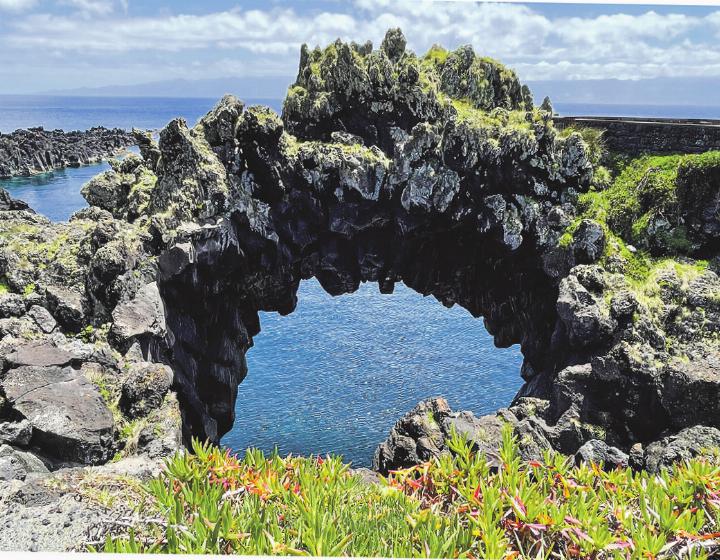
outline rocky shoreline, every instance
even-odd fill
[[[613,212],[628,196],[614,197],[604,162],[593,149],[593,138],[554,128],[551,110],[533,107],[530,93],[511,70],[464,47],[452,52],[436,47],[421,58],[406,50],[400,30],[391,30],[380,47],[337,42],[322,50],[303,47],[297,81],[288,93],[282,116],[228,95],[192,129],[180,118],[168,124],[156,143],[148,133],[133,132],[142,156],[130,155],[82,188],[89,205],[65,223],[52,223],[4,193],[0,205],[0,480],[0,522],[26,503],[57,507],[64,494],[43,496],[35,482],[49,488],[84,465],[106,465],[81,472],[112,472],[144,456],[151,463],[196,438],[218,442],[234,423],[238,385],[247,373],[245,353],[260,330],[259,311],[293,312],[299,281],[315,276],[332,296],[354,291],[362,281],[376,282],[388,293],[398,281],[449,306],[459,304],[484,321],[497,346],[521,344],[524,385],[509,408],[481,418],[451,411],[442,400],[427,401],[400,420],[375,456],[375,469],[384,472],[444,453],[451,429],[463,431],[491,457],[504,424],[512,424],[525,460],[552,449],[584,459],[653,470],[720,445],[720,287],[718,250],[720,241],[720,158],[671,161],[671,172],[651,162],[628,164],[634,202],[619,219]]]
[[[20,130],[7,134],[0,134],[0,179],[6,179],[18,176],[29,176],[69,167],[74,167],[95,163],[117,155],[135,142],[132,134],[120,129],[109,129],[102,127],[95,127],[85,131],[65,132],[61,130],[45,130],[41,127],[24,130]]]

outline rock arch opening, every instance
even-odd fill
[[[285,317],[272,313],[260,313],[262,330],[247,353],[248,375],[239,387],[235,423],[221,442],[237,452],[253,446],[270,452],[276,444],[282,454],[332,453],[341,454],[355,465],[369,467],[376,447],[385,438],[396,421],[420,401],[431,396],[444,396],[454,408],[485,415],[509,405],[520,386],[521,356],[517,347],[503,350],[497,349],[481,322],[459,307],[446,308],[432,297],[425,298],[399,283],[392,295],[380,294],[375,284],[362,284],[356,293],[333,297],[326,293],[315,279],[301,282],[297,309]]]
[[[412,216],[401,204],[398,196],[395,200],[352,202],[344,223],[355,226],[354,220],[364,220],[376,212],[386,215],[378,231],[373,221],[356,236],[320,229],[308,230],[308,222],[326,223],[328,217],[309,212],[327,212],[320,203],[283,208],[274,218],[291,227],[269,239],[254,231],[245,214],[222,223],[198,235],[192,244],[179,244],[160,259],[161,281],[158,287],[165,303],[173,366],[184,404],[186,433],[218,440],[233,427],[237,386],[247,375],[246,353],[260,330],[259,311],[275,311],[285,315],[295,310],[299,281],[314,277],[330,296],[356,292],[361,282],[376,282],[381,292],[390,292],[399,281],[423,295],[432,295],[446,305],[456,304],[483,320],[496,345],[503,348],[519,343],[525,359],[522,371],[527,380],[534,379],[535,392],[542,391],[538,373],[552,368],[557,355],[548,353],[554,328],[557,288],[542,271],[542,262],[521,247],[511,252],[495,235],[432,217]],[[336,202],[331,212],[343,212],[342,204]],[[301,248],[300,239],[312,241]]]

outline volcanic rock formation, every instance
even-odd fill
[[[573,455],[589,440],[581,455],[631,453],[633,465],[664,463],[652,442],[674,436],[681,456],[690,452],[678,432],[700,426],[711,436],[720,423],[720,280],[717,275],[719,236],[717,162],[680,166],[674,211],[663,228],[648,228],[646,239],[656,253],[642,258],[603,217],[578,203],[579,194],[604,188],[596,157],[580,133],[559,134],[548,111],[532,107],[530,93],[507,68],[464,47],[452,53],[437,47],[421,58],[406,50],[401,32],[390,31],[380,48],[337,42],[322,50],[303,47],[297,81],[289,90],[282,116],[227,96],[193,128],[177,118],[162,131],[157,143],[145,133],[134,133],[143,157],[131,155],[82,189],[92,207],[76,213],[68,223],[53,224],[8,198],[0,207],[0,270],[8,293],[0,295],[1,333],[0,420],[13,448],[33,447],[57,461],[101,462],[118,452],[172,447],[181,413],[183,434],[217,441],[233,426],[238,385],[247,373],[245,354],[260,331],[259,311],[293,312],[299,282],[314,276],[332,296],[350,292],[368,280],[389,293],[398,281],[449,306],[459,304],[484,321],[497,346],[521,345],[525,384],[501,419],[512,424],[528,456],[550,446]],[[403,462],[394,449],[421,460],[433,446],[440,451],[448,424],[497,428],[497,418],[477,419],[437,409],[438,428],[424,447],[413,446],[408,425],[399,425],[394,443],[378,452],[379,469]],[[45,422],[27,401],[38,377],[48,380],[42,396],[57,391],[58,419],[65,411],[71,422]],[[663,235],[683,230],[683,253],[669,253]],[[77,415],[68,390],[88,392],[87,411]],[[645,197],[637,207],[658,224],[653,199]]]
[[[60,130],[47,131],[42,128],[33,128],[25,130],[18,130],[9,134],[0,134],[0,178],[10,178],[16,176],[27,176],[68,167],[76,167],[86,164],[94,163],[118,154],[121,150],[135,143],[133,135],[121,129],[107,129],[100,126],[86,131],[64,132]]]

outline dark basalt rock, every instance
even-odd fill
[[[87,460],[102,460],[111,448],[161,454],[176,444],[181,414],[184,441],[196,436],[218,442],[234,422],[238,385],[247,373],[245,354],[260,331],[259,311],[293,312],[299,282],[314,276],[332,296],[352,292],[363,282],[377,282],[382,292],[391,292],[396,282],[482,317],[497,346],[521,345],[523,386],[507,411],[480,419],[435,405],[436,427],[415,414],[399,424],[376,462],[384,470],[442,453],[451,425],[461,428],[483,449],[480,433],[488,433],[490,455],[502,422],[510,422],[530,458],[549,446],[573,455],[588,441],[600,440],[626,454],[637,442],[645,446],[699,424],[719,428],[717,388],[720,384],[720,283],[716,265],[701,266],[691,258],[657,263],[641,287],[615,234],[578,214],[577,197],[589,189],[594,173],[590,150],[578,133],[559,137],[548,111],[531,107],[528,91],[509,70],[464,48],[451,53],[434,49],[421,58],[404,49],[402,35],[393,30],[380,48],[337,42],[324,50],[302,50],[297,82],[289,91],[281,118],[265,107],[248,107],[229,95],[193,128],[177,118],[160,133],[159,141],[136,131],[143,158],[130,157],[83,188],[94,206],[76,213],[68,223],[55,224],[9,201],[0,213],[0,272],[14,296],[0,296],[0,354],[10,379],[17,368],[44,368],[53,372],[85,371],[100,393],[123,401],[120,421],[140,418],[149,424],[134,441],[101,440]],[[687,207],[689,241],[702,257],[717,258],[712,212]],[[30,339],[45,349],[49,343],[74,356],[68,365],[38,352],[44,366],[12,352]],[[697,204],[713,206],[719,188],[711,161],[705,164]],[[148,361],[173,369],[172,389],[167,391],[167,377],[134,378],[127,374]],[[49,334],[47,321],[32,306],[43,306],[59,325]],[[11,396],[2,393],[4,415],[17,414]]]
[[[119,406],[129,418],[136,418],[146,416],[151,412],[161,406],[172,383],[172,371],[167,366],[160,364],[144,363],[146,364],[134,364],[131,370],[122,385]]]
[[[0,384],[14,411],[32,425],[32,444],[52,456],[68,461],[86,464],[98,464],[106,462],[114,454],[113,439],[114,422],[112,415],[94,385],[73,369],[54,366],[22,366],[8,371],[4,374]]]
[[[614,447],[608,446],[603,440],[590,440],[581,446],[575,455],[576,460],[579,464],[584,462],[586,463],[603,464],[605,468],[611,469],[619,467],[623,468],[627,467],[629,458],[627,454]]]
[[[663,438],[645,447],[641,464],[634,464],[639,468],[644,468],[651,472],[656,472],[664,468],[670,467],[675,463],[708,453],[713,453],[720,445],[720,429],[699,425],[681,431],[674,435]]]
[[[393,470],[407,468],[440,456],[441,454],[453,452],[449,443],[454,433],[464,436],[472,445],[476,453],[483,454],[490,465],[499,465],[503,434],[503,426],[509,424],[521,436],[518,441],[518,447],[524,459],[541,459],[543,449],[548,449],[550,445],[543,435],[527,420],[537,413],[536,404],[527,400],[517,408],[520,418],[507,409],[502,409],[496,414],[479,417],[468,411],[453,412],[444,398],[435,398],[423,401],[399,420],[391,431],[388,437],[376,450],[373,461],[373,469],[384,475]]]
[[[0,178],[9,178],[15,176],[26,176],[68,167],[74,167],[99,161],[117,154],[123,149],[135,143],[134,137],[122,129],[108,129],[97,127],[84,132],[64,132],[60,130],[47,131],[42,128],[33,128],[26,130],[18,130],[9,134],[0,134]],[[0,209],[26,209],[28,204],[13,201],[22,207],[8,208],[6,192],[0,200]]]

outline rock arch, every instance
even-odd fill
[[[172,368],[186,435],[218,440],[232,425],[238,386],[247,372],[244,356],[259,328],[258,311],[293,312],[299,281],[315,276],[330,295],[352,292],[362,281],[377,282],[384,292],[400,281],[419,292],[465,308],[484,321],[498,346],[521,344],[524,385],[504,419],[513,423],[528,453],[550,446],[572,454],[586,441],[599,439],[625,450],[703,424],[720,441],[719,366],[720,296],[716,251],[720,220],[711,208],[718,195],[720,163],[709,157],[678,170],[678,200],[669,222],[652,197],[638,201],[647,228],[649,257],[641,261],[623,239],[632,228],[611,223],[577,203],[580,194],[605,187],[592,147],[579,133],[559,134],[549,112],[532,106],[531,96],[512,71],[463,47],[451,53],[436,46],[422,58],[405,49],[403,34],[394,29],[380,47],[337,42],[324,49],[302,50],[297,82],[288,90],[282,117],[262,106],[249,107],[228,95],[192,129],[180,118],[161,131],[159,141],[136,131],[142,157],[130,156],[83,188],[90,207],[65,224],[51,225],[6,200],[2,218],[15,237],[0,255],[0,269],[13,292],[38,287],[38,299],[68,333],[105,325],[101,342],[126,360],[162,362]],[[39,234],[62,243],[28,247],[16,238],[35,240]],[[666,240],[685,235],[682,256],[670,251]],[[637,189],[647,189],[655,170],[648,169]],[[697,255],[715,257],[715,262],[695,261]],[[46,265],[49,254],[64,256]]]

